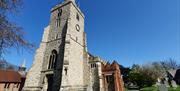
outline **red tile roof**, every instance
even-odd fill
[[[12,83],[13,82],[21,82],[21,78],[22,78],[20,74],[16,71],[8,70],[0,70],[0,83],[8,82]]]

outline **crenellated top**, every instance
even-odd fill
[[[75,2],[75,0],[66,0],[62,2],[63,3],[58,4],[54,7],[51,9],[51,13],[52,12],[64,6],[70,4],[68,3],[72,3],[72,4],[78,11],[80,15],[84,18],[85,18],[84,14],[83,13],[80,9]]]
[[[64,0],[66,1],[70,1],[75,2],[75,0]]]

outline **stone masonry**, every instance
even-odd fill
[[[104,91],[103,89],[102,68],[102,64],[106,64],[106,62],[98,57],[96,57],[90,54],[87,49],[86,34],[84,30],[84,15],[77,5],[76,6],[75,0],[65,0],[60,4],[55,6],[51,11],[51,16],[49,25],[44,29],[44,32],[42,40],[39,47],[36,51],[33,64],[29,71],[28,72],[27,77],[23,91]]]

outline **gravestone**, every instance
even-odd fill
[[[171,82],[173,88],[177,88],[177,85],[175,81],[173,79]]]
[[[170,87],[169,82],[168,83],[169,78],[165,78],[164,85],[165,83],[166,87]]]
[[[161,85],[161,80],[162,79],[158,78],[156,83],[156,87],[157,86]]]
[[[158,86],[158,91],[168,91],[168,89],[165,84],[162,84]]]

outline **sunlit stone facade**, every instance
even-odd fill
[[[84,30],[84,15],[82,12],[76,4],[74,0],[66,0],[60,4],[55,6],[51,11],[51,16],[49,26],[47,26],[44,30],[44,34],[39,49],[37,49],[33,64],[27,75],[27,80],[26,78],[25,87],[22,89],[25,91],[108,91],[104,89],[103,90],[103,86],[102,81],[103,83],[102,74],[102,65],[107,63],[98,57],[94,57],[93,55],[89,54],[87,49],[86,34]],[[116,91],[120,91],[122,90],[118,90]]]

